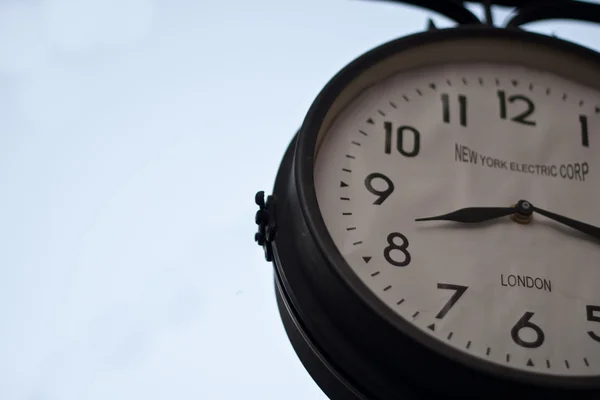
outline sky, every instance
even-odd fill
[[[299,362],[282,327],[275,303],[272,270],[254,240],[255,191],[270,191],[283,153],[317,93],[335,73],[360,54],[386,41],[423,30],[430,15],[439,26],[451,26],[451,22],[413,7],[365,0],[242,1],[172,0],[4,0],[0,2],[0,394],[1,400],[212,399],[309,400],[326,398]],[[527,29],[556,35],[600,50],[599,28],[584,24],[557,21],[532,24]],[[496,18],[503,21],[508,10],[499,9]]]

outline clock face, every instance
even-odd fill
[[[600,376],[600,242],[537,214],[528,224],[517,223],[508,217],[475,224],[441,221],[414,221],[419,218],[444,214],[461,208],[478,206],[509,207],[522,199],[551,212],[600,226],[600,93],[574,81],[539,70],[517,66],[486,63],[463,63],[396,74],[366,89],[343,109],[326,131],[317,150],[314,177],[317,200],[326,228],[349,267],[372,293],[398,316],[446,345],[484,361],[540,374],[572,376]]]

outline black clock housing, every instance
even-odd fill
[[[480,25],[475,25],[443,30],[434,30],[398,39],[378,47],[357,58],[338,73],[319,94],[308,112],[301,128],[290,144],[280,165],[272,195],[267,197],[261,192],[255,197],[260,209],[255,219],[260,228],[255,239],[264,247],[266,259],[273,262],[277,303],[286,332],[298,356],[314,380],[331,399],[352,399],[377,400],[439,398],[504,398],[518,395],[532,399],[552,398],[587,399],[600,396],[600,377],[564,378],[525,372],[477,361],[447,347],[395,318],[355,276],[348,272],[349,268],[326,230],[317,205],[313,179],[313,169],[318,130],[328,110],[341,91],[362,72],[393,54],[429,43],[472,38],[497,38],[532,43],[568,53],[600,67],[600,56],[589,49],[558,39],[515,29],[503,29]]]

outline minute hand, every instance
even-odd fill
[[[600,228],[595,226],[560,215],[538,208],[534,206],[533,211],[572,228],[589,235],[597,239],[600,239]]]

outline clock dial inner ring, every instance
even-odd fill
[[[572,376],[600,376],[600,294],[597,288],[600,277],[600,241],[537,213],[528,222],[507,216],[470,224],[448,221],[414,221],[469,207],[511,207],[524,198],[536,207],[600,227],[600,152],[593,150],[600,142],[600,93],[591,87],[541,69],[510,63],[480,61],[453,63],[386,74],[384,78],[355,93],[328,116],[319,137],[314,168],[316,198],[327,231],[352,272],[396,316],[444,344],[483,361],[540,374]]]

